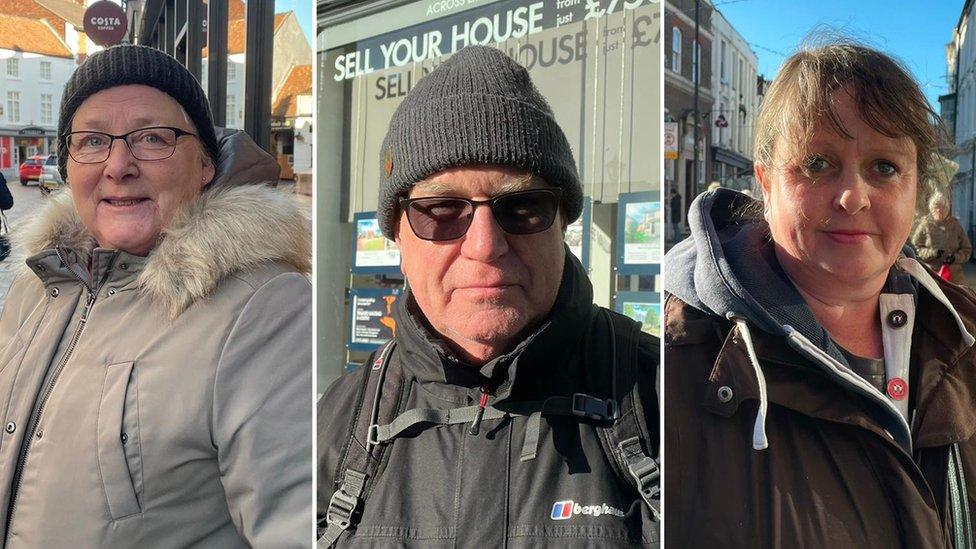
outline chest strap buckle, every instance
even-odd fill
[[[572,411],[573,415],[600,421],[612,421],[618,419],[618,409],[616,403],[613,399],[602,400],[592,396],[581,393],[574,393],[572,400]]]

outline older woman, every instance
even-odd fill
[[[958,219],[950,215],[949,201],[944,194],[937,193],[929,201],[929,214],[921,220],[912,237],[912,242],[916,248],[920,259],[924,261],[937,272],[945,265],[949,266],[951,282],[961,285],[967,284],[962,266],[971,257],[972,247],[970,241]]]
[[[70,192],[52,201],[27,230],[28,267],[9,290],[0,323],[0,515],[6,547],[298,547],[311,537],[311,434],[309,228],[300,211],[269,187],[256,184],[278,175],[274,161],[240,133],[218,140],[204,94],[190,73],[171,57],[150,47],[120,46],[91,55],[73,74],[65,89],[59,124],[59,161]]]
[[[971,505],[976,495],[976,357],[972,351],[976,302],[968,291],[937,279],[904,249],[916,210],[925,207],[933,190],[922,185],[936,144],[928,103],[906,70],[884,54],[854,44],[836,44],[797,53],[785,62],[765,99],[756,129],[755,168],[765,201],[755,216],[756,204],[737,192],[721,190],[698,197],[688,214],[693,237],[677,245],[665,259],[666,296],[665,389],[665,540],[676,547],[962,547],[971,542]]]

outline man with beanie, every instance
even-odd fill
[[[395,309],[396,336],[361,368],[338,379],[318,405],[318,498],[319,546],[364,547],[627,547],[657,544],[657,401],[654,387],[659,343],[628,319],[593,304],[592,288],[585,271],[563,242],[566,226],[582,214],[582,190],[572,152],[545,99],[537,92],[526,70],[497,49],[478,46],[462,49],[417,83],[395,112],[382,147],[378,219],[384,234],[399,245],[407,288]]]
[[[62,100],[58,130],[60,170],[69,188],[53,196],[22,231],[27,264],[8,291],[0,321],[0,536],[4,548],[144,547],[303,547],[312,531],[311,346],[310,229],[300,209],[265,183],[277,180],[277,163],[241,132],[218,137],[204,93],[190,72],[171,56],[152,48],[124,44],[91,54],[68,80]]]

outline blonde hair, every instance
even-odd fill
[[[831,98],[836,91],[844,89],[850,92],[864,121],[877,132],[892,138],[908,137],[915,144],[918,181],[916,211],[922,215],[930,197],[944,185],[932,172],[943,168],[932,161],[938,142],[936,127],[940,119],[929,105],[916,82],[902,64],[885,54],[847,39],[833,39],[833,43],[801,49],[785,61],[764,99],[757,122],[754,150],[755,163],[765,168],[771,168],[777,142],[784,144],[793,159],[806,156],[808,144],[818,124],[825,120],[834,131],[843,136],[851,137],[831,107]]]

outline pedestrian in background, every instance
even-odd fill
[[[277,179],[278,164],[241,132],[217,136],[206,96],[191,73],[173,57],[149,47],[124,45],[93,53],[70,77],[63,93],[58,126],[59,170],[69,190],[53,197],[24,229],[28,269],[13,281],[0,320],[0,437],[0,534],[6,547],[303,547],[312,529],[311,346],[310,229],[294,202],[263,183]]]
[[[922,218],[912,237],[912,243],[916,248],[919,258],[937,272],[946,264],[949,269],[951,282],[960,285],[966,285],[965,273],[963,266],[970,258],[972,251],[972,245],[964,229],[957,218],[950,215],[949,199],[943,194],[937,193],[929,201],[928,214]]]
[[[682,199],[675,188],[670,188],[669,203],[670,225],[671,238],[674,242],[681,239],[682,204]]]

